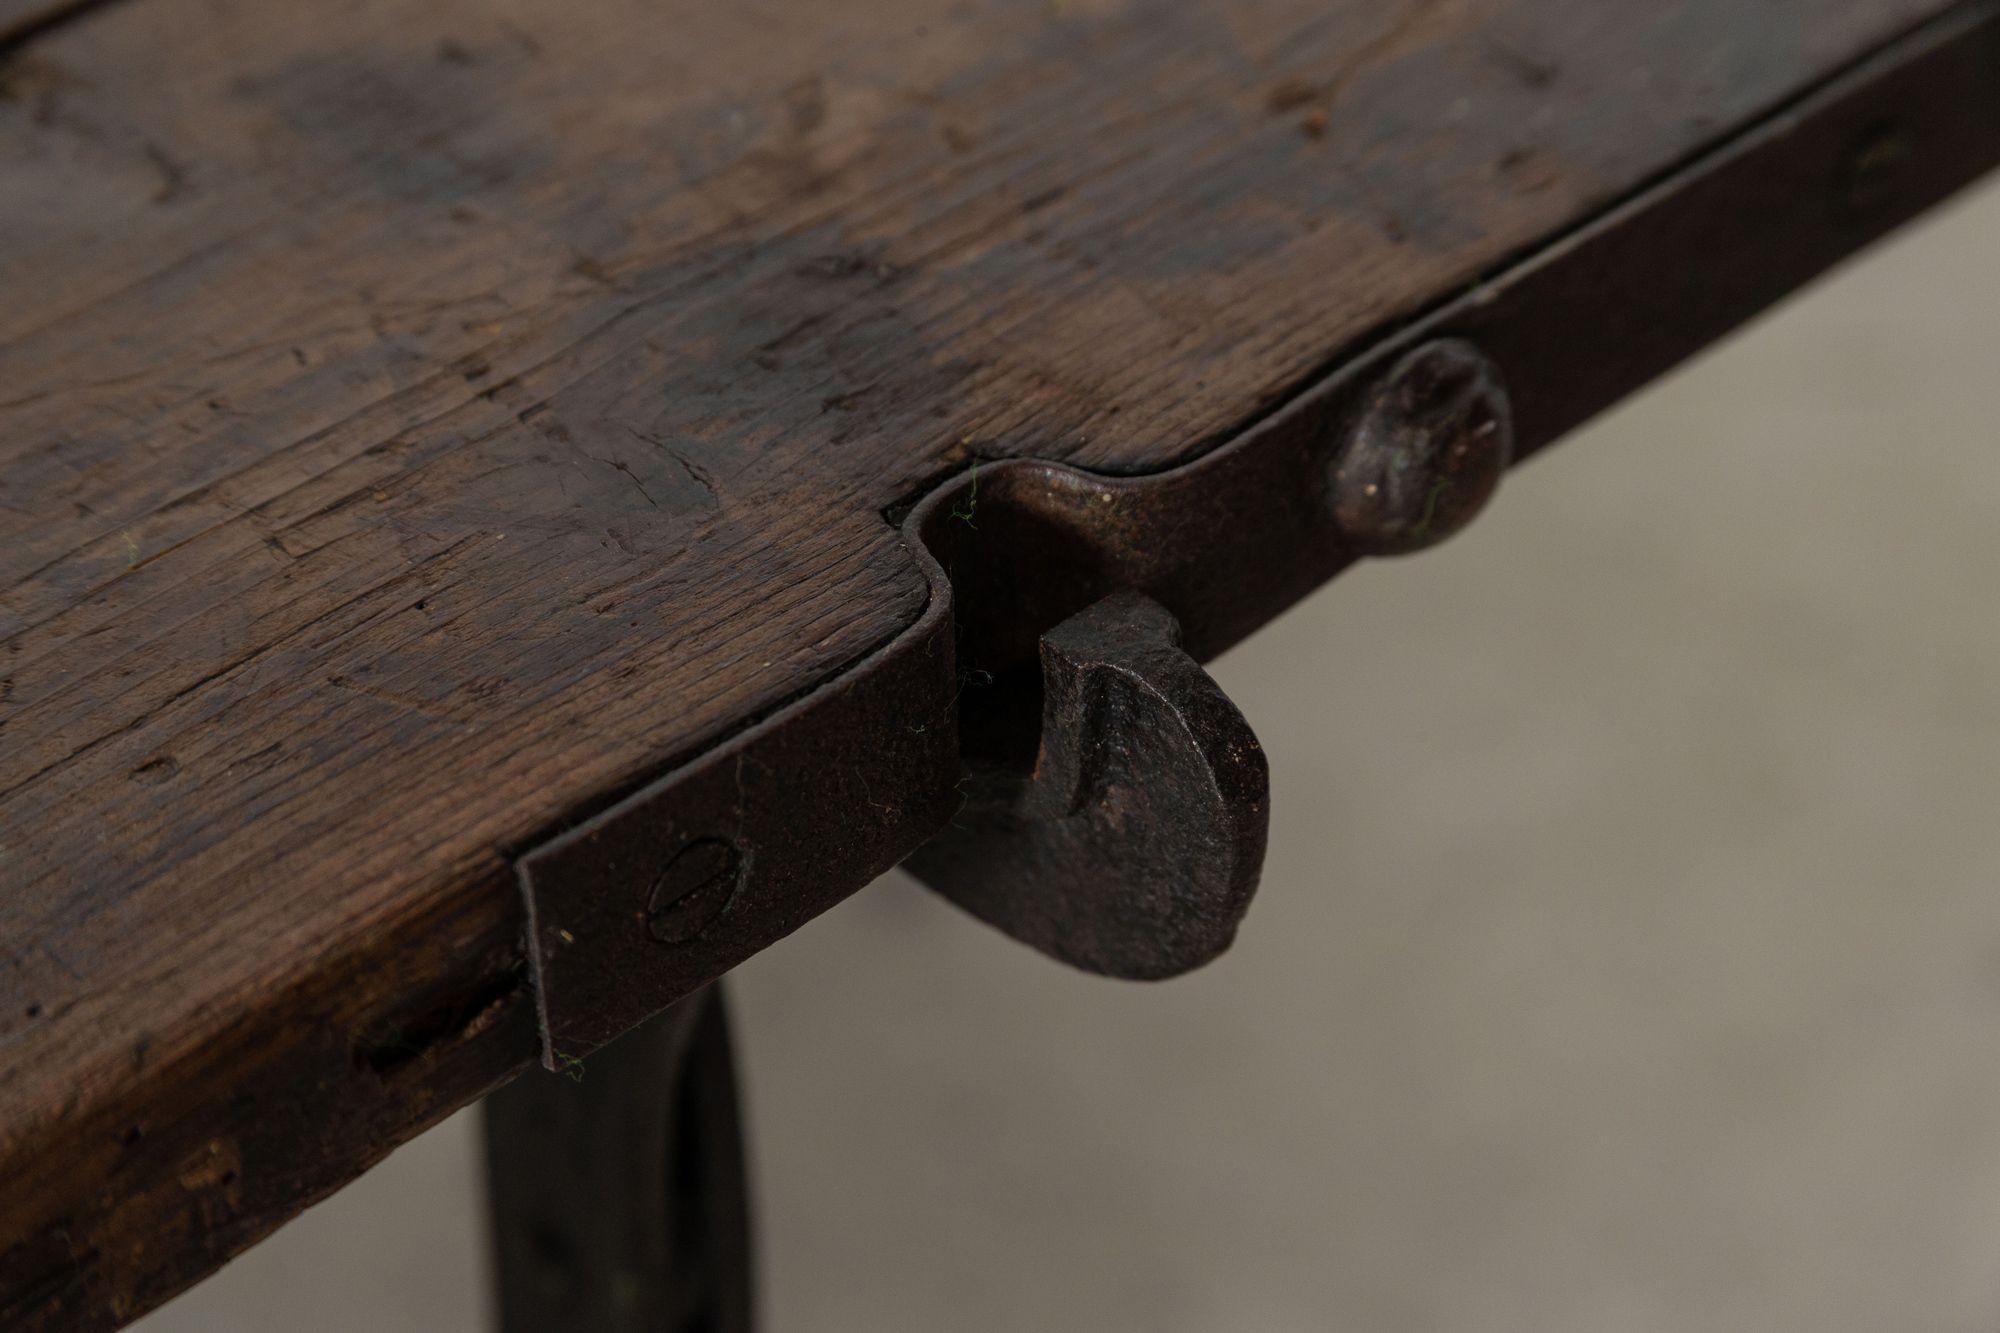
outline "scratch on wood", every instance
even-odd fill
[[[626,476],[651,507],[657,510],[661,507],[646,489],[643,483],[631,467],[621,460],[601,459],[595,461],[603,463]]]
[[[432,719],[463,725],[466,718],[450,708],[390,689],[355,680],[350,676],[336,673],[326,677],[327,683],[334,687],[393,704]]]

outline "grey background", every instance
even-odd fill
[[[1482,521],[1439,552],[1351,571],[1214,669],[1265,739],[1274,779],[1273,838],[1261,896],[1234,952],[1204,974],[1135,987],[1073,975],[1001,939],[893,874],[733,976],[760,1190],[766,1306],[771,1330],[1990,1330],[2000,1325],[2000,820],[2000,188],[1987,187],[1516,473]],[[145,1323],[146,1331],[478,1329],[483,1302],[473,1120],[461,1114]]]

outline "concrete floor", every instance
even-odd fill
[[[1072,975],[987,931],[894,874],[733,976],[760,1188],[767,1320],[774,1333],[1026,1330],[1990,1330],[2000,1325],[2000,416],[2000,187],[1987,187],[1515,475],[1481,523],[1437,553],[1352,571],[1215,668],[1268,745],[1275,799],[1263,893],[1234,951],[1206,973],[1156,987]],[[168,1331],[469,1330],[483,1326],[472,1120],[461,1115],[139,1327]]]

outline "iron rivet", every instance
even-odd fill
[[[1491,498],[1512,455],[1512,425],[1508,398],[1497,368],[1476,347],[1458,339],[1429,342],[1403,355],[1365,398],[1330,473],[1329,502],[1332,516],[1346,544],[1361,555],[1400,554],[1429,547],[1461,530]]]
[[[720,837],[703,837],[688,842],[673,856],[652,882],[646,905],[647,930],[655,940],[673,945],[697,940],[718,917],[731,900],[744,877],[745,859],[735,844]]]

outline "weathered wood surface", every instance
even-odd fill
[[[124,0],[33,26],[63,6],[13,0],[0,29],[20,33],[0,70],[0,1054],[0,1322],[96,1325],[139,1313],[535,1055],[507,854],[575,809],[706,745],[850,664],[917,616],[925,585],[880,514],[972,458],[1030,454],[1115,471],[1149,471],[1203,450],[1355,343],[1563,231],[1926,17],[1939,0],[1705,0],[1182,3],[1178,0],[829,0],[813,5],[362,0],[340,5]]]

